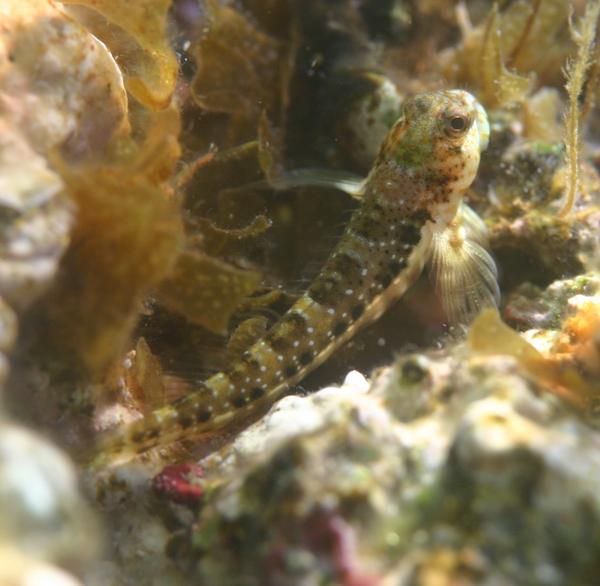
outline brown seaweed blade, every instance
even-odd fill
[[[172,0],[136,0],[132,2],[124,2],[120,0],[65,0],[64,4],[84,6],[96,11],[109,21],[113,26],[99,20],[88,20],[88,26],[120,57],[119,62],[125,75],[125,82],[127,90],[146,107],[153,109],[161,109],[168,106],[175,88],[178,71],[177,60],[166,36],[167,13]]]

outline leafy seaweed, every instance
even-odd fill
[[[119,0],[66,0],[63,4],[84,6],[98,12],[104,19],[94,18],[85,12],[76,12],[93,32],[108,45],[112,52],[119,56],[119,61],[125,76],[125,83],[127,91],[146,107],[153,109],[161,109],[168,106],[175,87],[178,71],[177,60],[166,36],[166,26],[167,12],[171,4],[171,0],[135,0],[135,2],[123,2]]]
[[[588,3],[585,14],[582,18],[579,29],[572,27],[572,34],[577,47],[577,54],[575,58],[568,61],[565,69],[566,77],[566,87],[569,98],[568,110],[565,116],[565,143],[567,156],[568,182],[567,196],[563,207],[558,214],[564,216],[570,212],[574,204],[579,187],[580,129],[579,131],[580,113],[579,98],[582,92],[587,73],[592,63],[593,44],[596,37],[596,29],[598,18],[600,14],[600,4],[597,0]]]
[[[185,315],[189,320],[202,325],[212,331],[222,334],[226,334],[229,318],[241,300],[255,290],[260,281],[260,274],[254,271],[241,270],[224,262],[197,251],[186,251],[180,255],[171,275],[160,284],[159,291],[161,300],[168,307]]]
[[[71,243],[63,262],[62,275],[53,290],[48,309],[52,319],[51,329],[59,345],[78,356],[85,366],[95,371],[104,368],[123,346],[134,324],[143,298],[149,288],[158,284],[172,269],[184,241],[182,224],[177,207],[159,181],[168,167],[173,167],[178,153],[173,151],[173,134],[177,129],[177,118],[174,112],[167,112],[157,120],[157,127],[138,151],[114,163],[95,163],[73,166],[61,160],[56,161],[69,195],[77,205],[76,223]],[[165,159],[165,154],[170,152],[172,157]]]
[[[463,9],[462,24],[463,39],[460,45],[447,51],[441,58],[441,69],[447,79],[476,88],[483,103],[488,107],[508,106],[515,103],[524,103],[536,83],[544,82],[557,83],[560,73],[560,66],[571,46],[569,39],[565,37],[565,25],[568,13],[566,3],[561,0],[539,0],[528,2],[522,0],[512,3],[502,12],[495,3],[485,20],[481,25],[473,27]]]
[[[278,90],[283,69],[281,45],[277,39],[260,29],[241,13],[228,6],[224,6],[215,0],[207,0],[207,32],[201,36],[194,51],[197,65],[197,72],[191,84],[191,90],[196,103],[206,111],[230,114],[233,118],[233,127],[251,125],[255,128],[263,110],[275,114],[280,98]]]
[[[542,353],[510,327],[503,323],[496,310],[488,309],[481,313],[471,327],[468,337],[469,346],[476,353],[487,355],[506,355],[514,357],[527,374],[542,385],[548,391],[554,393],[582,411],[587,410],[591,401],[597,398],[599,389],[596,381],[586,379],[580,372],[577,364],[572,358],[580,351],[578,347],[585,346],[591,341],[599,323],[598,305],[592,303],[583,307],[577,315],[567,320],[563,326],[568,333],[576,331],[578,336],[568,348],[568,354],[564,355],[565,348],[560,346],[548,355]]]

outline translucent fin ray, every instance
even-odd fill
[[[496,307],[501,297],[497,281],[497,270],[494,260],[486,249],[487,233],[483,222],[468,206],[462,205],[454,222],[434,236],[430,273],[450,324],[468,324],[484,307]]]
[[[340,171],[315,168],[306,168],[286,172],[278,176],[271,179],[257,182],[250,184],[249,187],[258,187],[268,189],[283,190],[301,187],[320,187],[337,189],[346,193],[355,198],[361,199],[364,189],[365,179],[361,177],[351,173]]]

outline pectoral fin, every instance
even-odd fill
[[[434,235],[430,271],[436,290],[440,296],[444,310],[450,323],[467,325],[485,307],[497,307],[500,297],[500,293],[497,282],[497,271],[495,263],[485,246],[487,242],[486,226],[473,210],[464,204],[459,210],[455,219],[446,229]]]

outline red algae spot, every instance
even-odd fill
[[[333,512],[322,512],[311,519],[307,533],[307,538],[313,549],[320,550],[329,557],[341,586],[378,586],[381,581],[379,577],[365,572],[361,567],[355,530],[345,519]]]
[[[366,573],[361,570],[357,561],[357,550],[356,537],[353,529],[343,518],[335,516],[329,519],[328,528],[334,540],[333,553],[334,560],[337,572],[344,586],[376,586],[381,582],[378,577]]]
[[[203,496],[203,487],[196,481],[203,476],[203,470],[199,465],[191,463],[184,463],[182,464],[168,465],[158,474],[153,479],[152,483],[154,491],[161,496],[180,504],[189,505],[196,505]]]

